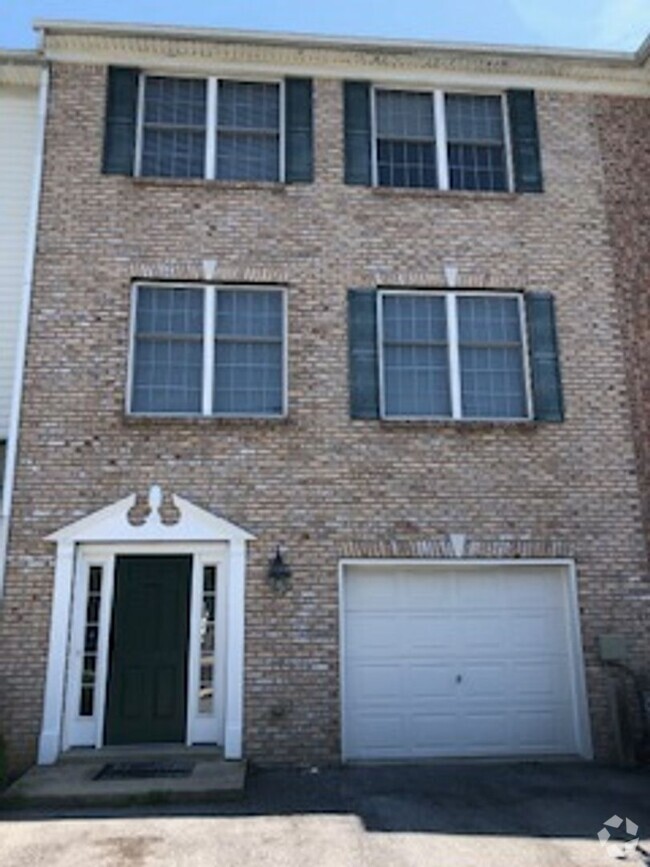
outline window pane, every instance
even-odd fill
[[[401,91],[377,91],[376,96],[377,118],[377,168],[379,185],[402,187],[435,187],[437,183],[433,101],[432,94]]]
[[[174,177],[204,177],[205,151],[207,82],[202,79],[166,78],[146,76],[145,84],[141,174],[145,176]]]
[[[227,81],[220,81],[218,86],[217,119],[217,159],[216,176],[221,179],[242,180],[260,180],[271,181],[279,179],[279,147],[280,101],[279,85],[273,84]]]
[[[201,411],[202,393],[202,345],[201,341],[167,340],[163,339],[157,340],[139,339],[136,343],[134,378],[133,409],[140,412],[197,412]]]
[[[386,415],[417,416],[449,416],[451,411],[445,299],[440,296],[405,295],[384,295],[382,311],[383,317],[384,407]]]
[[[447,341],[446,310],[445,300],[443,296],[385,295],[383,301],[383,321],[384,339],[403,342],[420,341]]]
[[[507,181],[502,106],[500,97],[448,94],[445,101],[447,130],[450,185],[452,189],[503,191],[507,189]]]
[[[163,335],[188,335],[201,336],[203,331],[203,289],[158,287],[142,285],[138,289],[136,326],[138,334]]]
[[[203,341],[203,290],[142,286],[138,290],[136,320],[136,338],[133,368],[133,392],[132,409],[137,412],[200,412],[202,404]]]
[[[203,570],[203,588],[201,626],[201,652],[199,670],[199,714],[211,714],[214,709],[214,690],[216,619],[216,566],[205,566]]]
[[[282,414],[282,345],[278,342],[268,343],[216,342],[215,357],[214,411],[218,413],[249,414]]]
[[[458,301],[462,412],[465,417],[494,418],[524,418],[527,413],[520,312],[518,298],[459,297]]]
[[[431,144],[412,142],[378,140],[378,183],[382,186],[409,187],[436,187],[435,145]]]
[[[203,177],[205,161],[205,134],[182,129],[173,130],[146,129],[144,133],[141,171],[142,176],[169,177]]]
[[[217,141],[217,178],[227,180],[246,180],[277,181],[279,177],[279,137],[273,134],[220,132]]]
[[[218,413],[247,414],[281,414],[283,407],[283,307],[282,294],[278,291],[222,290],[217,293],[214,395],[214,411]]]
[[[220,290],[218,294],[216,336],[263,336],[281,339],[283,326],[283,316],[282,295],[279,291]]]
[[[175,126],[181,125],[205,127],[207,83],[205,79],[173,78],[147,76],[145,80],[145,107],[144,120],[146,124],[155,124]]]
[[[521,322],[519,300],[515,297],[461,296],[457,300],[459,321],[459,338],[461,342],[521,343]]]
[[[417,138],[434,139],[434,125],[433,98],[431,93],[421,93],[405,91],[380,91],[376,92],[377,120],[377,133],[381,137],[405,139],[410,138]]]
[[[279,88],[278,84],[243,82],[220,80],[218,91],[218,126],[233,129],[257,129],[278,131],[279,127]]]
[[[448,416],[451,412],[449,389],[448,354],[446,347],[404,346],[387,346],[384,351],[385,391],[385,410],[387,415],[418,416]]]
[[[103,577],[103,568],[99,566],[91,566],[88,575],[84,637],[83,661],[81,675],[81,686],[78,709],[79,715],[85,717],[94,715],[94,692],[96,677],[100,608]]]
[[[497,96],[486,96],[447,94],[446,99],[446,113],[447,137],[449,142],[466,142],[503,144],[504,139],[502,107],[501,98]]]

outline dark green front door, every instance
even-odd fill
[[[188,616],[192,560],[191,556],[137,556],[120,556],[116,560],[114,600],[110,647],[105,740],[107,744],[159,743],[184,742],[186,731],[187,658],[189,629]]]

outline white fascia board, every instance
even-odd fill
[[[636,52],[563,48],[540,46],[417,40],[380,37],[361,37],[222,28],[207,28],[149,24],[110,22],[103,23],[77,20],[58,20],[36,19],[33,23],[33,28],[44,33],[54,33],[117,36],[152,37],[223,42],[243,42],[273,45],[285,45],[300,48],[317,47],[377,50],[401,52],[419,50],[439,52],[462,52],[468,54],[506,54],[523,57],[546,57],[552,59],[565,59],[633,63],[637,58]]]
[[[633,54],[577,52],[446,44],[292,36],[239,31],[219,31],[176,28],[53,23],[41,22],[44,52],[48,60],[71,63],[123,64],[162,72],[196,73],[206,75],[230,74],[283,76],[300,74],[318,78],[367,80],[375,83],[443,87],[447,85],[503,89],[510,87],[533,87],[544,90],[620,94],[650,96],[650,79]]]

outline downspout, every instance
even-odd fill
[[[32,289],[34,276],[40,196],[42,182],[45,133],[49,85],[49,69],[44,67],[40,76],[36,148],[30,206],[26,254],[15,366],[5,467],[5,481],[0,511],[0,601],[3,596],[10,522],[14,487],[15,483],[23,383],[27,348]]]

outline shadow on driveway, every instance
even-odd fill
[[[623,770],[586,763],[530,763],[489,763],[352,766],[320,769],[250,769],[244,798],[240,801],[203,805],[156,805],[109,809],[29,810],[0,813],[0,821],[75,819],[147,816],[205,816],[218,817],[290,816],[311,814],[356,815],[368,832],[412,832],[530,837],[593,838],[612,815],[633,819],[642,838],[650,838],[650,768]]]

